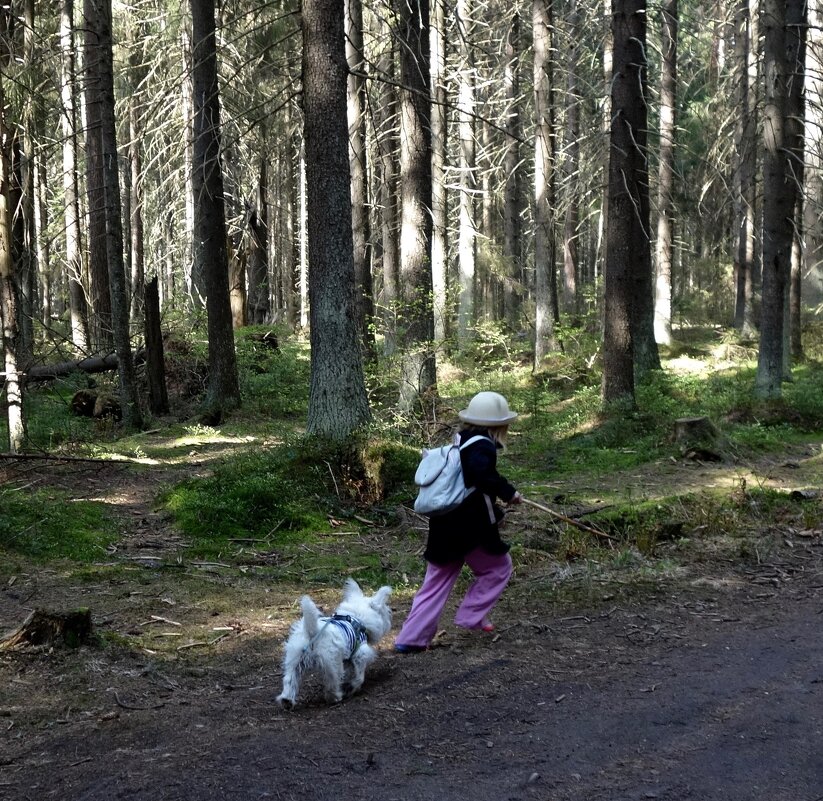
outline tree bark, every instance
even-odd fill
[[[18,356],[19,339],[18,310],[19,301],[15,279],[12,246],[12,213],[10,205],[11,166],[9,156],[10,138],[5,119],[6,109],[3,79],[0,74],[0,323],[2,327],[2,348],[4,356],[4,380],[7,414],[9,449],[13,453],[19,453],[25,444],[26,430],[23,406],[23,391],[24,381]]]
[[[364,355],[369,362],[376,358],[374,328],[374,304],[372,270],[372,254],[368,183],[369,168],[366,143],[366,116],[367,112],[366,75],[367,64],[364,49],[362,0],[345,0],[346,16],[346,51],[349,70],[348,81],[348,115],[352,206],[353,250],[355,281],[355,311]]]
[[[63,163],[63,193],[66,252],[66,270],[68,279],[72,342],[77,350],[86,351],[90,344],[87,303],[82,281],[83,274],[77,166],[77,140],[75,102],[75,67],[73,15],[74,0],[62,0],[60,26],[61,54],[61,98],[63,111],[61,118],[63,141],[62,149]]]
[[[355,314],[355,290],[348,134],[346,111],[347,67],[344,45],[344,10],[339,0],[304,0],[302,10],[303,40],[303,96],[308,212],[309,283],[311,324],[311,376],[307,432],[334,441],[344,441],[370,419],[362,365],[361,341]]]
[[[247,293],[246,289],[247,279],[247,253],[242,243],[236,250],[232,249],[228,252],[229,270],[229,294],[233,329],[243,328],[248,324],[247,311]]]
[[[475,132],[474,128],[475,86],[474,67],[472,53],[474,26],[473,20],[474,6],[472,0],[457,0],[457,21],[460,40],[458,77],[459,157],[460,192],[458,250],[458,277],[459,295],[457,332],[458,350],[465,351],[471,341],[471,331],[475,321],[475,303],[476,235],[475,225],[474,198],[476,193]]]
[[[736,103],[735,158],[735,209],[736,253],[734,260],[735,284],[735,307],[734,326],[745,338],[755,335],[753,283],[755,252],[755,208],[756,130],[751,96],[754,90],[750,85],[749,55],[752,45],[749,0],[739,0],[735,15],[735,53],[737,94]]]
[[[403,307],[399,322],[403,335],[401,345],[403,349],[399,406],[408,411],[436,386],[436,364],[432,344],[434,333],[431,260],[432,219],[430,211],[432,200],[431,164],[430,81],[429,0],[395,0],[397,7],[401,73],[401,147],[400,170],[401,213],[400,268],[401,298]]]
[[[557,302],[556,273],[554,257],[554,147],[555,135],[551,101],[552,79],[552,18],[553,0],[532,0],[532,19],[534,50],[534,95],[536,122],[535,129],[535,269],[536,276],[535,311],[534,369],[539,370],[547,354],[559,348],[555,335]]]
[[[397,326],[396,321],[399,287],[399,240],[398,155],[399,151],[398,128],[398,93],[392,82],[395,74],[395,53],[393,48],[386,48],[378,63],[378,71],[389,79],[380,87],[380,98],[377,120],[379,130],[376,135],[380,173],[378,196],[380,215],[382,267],[381,271],[382,287],[380,298],[384,336],[384,354],[390,356],[395,352],[397,344]],[[435,227],[439,218],[437,202],[433,195],[433,214]],[[389,38],[387,24],[382,22],[377,34]],[[433,233],[433,251],[436,237]],[[437,158],[433,155],[433,166]]]
[[[132,319],[139,321],[142,315],[145,290],[144,200],[142,151],[143,143],[142,102],[142,84],[147,74],[140,45],[146,36],[145,25],[142,20],[130,22],[129,33],[129,42],[131,49],[129,60],[131,90],[128,102],[129,128],[130,204],[130,241],[131,313]]]
[[[638,273],[649,265],[642,253],[649,253],[648,218],[648,181],[646,136],[647,122],[645,88],[645,43],[646,39],[645,0],[613,0],[612,22],[614,69],[611,98],[612,120],[609,157],[608,216],[606,234],[605,299],[602,396],[605,403],[624,400],[634,403],[635,373],[637,363],[638,311]]]
[[[667,345],[672,344],[672,295],[674,190],[674,164],[676,125],[678,19],[678,0],[664,0],[661,10],[661,48],[662,52],[659,131],[660,135],[658,177],[658,211],[656,253],[656,289],[654,330],[657,343]]]
[[[219,415],[240,405],[240,398],[229,292],[227,243],[223,183],[220,155],[220,115],[215,38],[215,13],[214,0],[190,0],[192,13],[192,78],[194,105],[194,129],[192,183],[195,202],[194,230],[196,274],[202,275],[206,298],[209,346],[209,383],[205,405],[210,415]]]
[[[113,343],[111,297],[107,255],[105,170],[102,138],[103,88],[101,82],[101,73],[105,68],[102,62],[106,45],[101,39],[101,33],[106,27],[106,21],[100,18],[104,12],[102,0],[83,0],[84,32],[84,69],[86,169],[89,288],[91,346],[93,350],[103,351],[111,349]]]
[[[433,99],[431,111],[432,157],[432,241],[431,245],[434,330],[434,340],[438,343],[443,342],[448,334],[449,309],[447,300],[448,272],[448,196],[446,190],[447,128],[446,50],[447,44],[445,0],[432,0],[431,47],[431,83]]]
[[[185,136],[183,149],[185,194],[184,279],[189,301],[194,308],[199,309],[204,308],[206,295],[205,278],[201,273],[202,265],[198,263],[196,258],[195,207],[197,201],[194,184],[194,167],[195,125],[193,58],[191,35],[184,25],[181,29],[181,49],[184,78],[181,83],[181,107]]]
[[[787,79],[789,83],[787,103],[787,133],[790,158],[788,164],[792,180],[795,185],[795,202],[793,224],[788,307],[789,324],[784,334],[784,374],[790,378],[791,364],[799,361],[803,358],[802,337],[802,315],[801,280],[803,256],[802,248],[803,232],[805,184],[805,167],[803,159],[805,146],[804,130],[805,106],[805,70],[808,21],[806,0],[786,0]]]
[[[267,323],[271,312],[268,267],[268,238],[269,220],[267,199],[268,191],[268,165],[266,155],[260,158],[259,174],[255,202],[249,209],[246,236],[248,299],[248,318],[251,323],[257,325]]]
[[[804,267],[802,277],[802,293],[807,306],[816,307],[823,303],[823,215],[819,214],[823,206],[823,106],[820,101],[823,96],[823,73],[820,69],[823,58],[823,10],[817,3],[810,4],[805,76],[806,94],[808,101],[805,106],[805,191],[806,201],[804,205]]]
[[[80,372],[93,374],[118,370],[118,358],[115,352],[107,354],[89,357],[83,359],[64,362],[48,365],[36,365],[29,369],[27,377],[29,381],[49,381],[59,377],[69,376],[73,373]],[[141,364],[145,359],[145,350],[139,350],[135,353],[134,360],[135,364]]]
[[[505,319],[512,327],[516,326],[527,284],[522,259],[522,232],[521,161],[520,142],[522,138],[520,77],[522,44],[521,39],[521,22],[519,9],[515,8],[506,34],[504,75],[503,79],[507,111],[505,129],[503,224],[503,238],[502,249],[506,281],[504,295]]]
[[[35,13],[33,0],[23,0],[23,81],[27,90],[24,102],[20,159],[20,184],[21,196],[19,206],[13,208],[13,216],[19,219],[21,238],[18,262],[20,296],[19,321],[19,357],[23,370],[33,362],[34,346],[34,321],[38,314],[39,299],[37,289],[37,243],[35,219],[35,176],[37,161],[35,153],[36,113],[34,82]]]
[[[149,388],[149,409],[154,414],[167,414],[169,410],[169,403],[166,382],[163,338],[162,336],[158,279],[155,275],[145,286],[144,309],[144,332],[146,347],[146,372]]]
[[[88,132],[87,142],[98,139],[103,187],[103,203],[105,238],[105,257],[108,269],[109,307],[111,311],[112,338],[117,355],[123,423],[128,428],[139,428],[142,422],[130,340],[129,304],[123,253],[122,213],[116,135],[112,40],[111,0],[85,0],[87,23],[91,29],[87,31],[87,54],[94,59],[95,89],[93,95],[98,107],[92,116],[99,122],[99,127]]]
[[[0,642],[0,651],[10,651],[36,647],[53,647],[62,645],[76,647],[88,641],[92,634],[92,622],[90,610],[86,607],[69,613],[56,613],[41,609],[35,609],[26,619],[21,626]]]
[[[789,156],[793,143],[792,121],[788,117],[789,77],[786,3],[779,0],[764,0],[762,19],[764,34],[764,72],[766,76],[763,136],[763,250],[760,342],[755,388],[756,396],[766,399],[780,398],[782,391],[781,383],[786,376],[784,360],[785,353],[784,330],[789,323],[787,315],[793,228],[792,224],[797,190]]]
[[[567,16],[568,22],[566,122],[566,138],[564,164],[564,179],[566,202],[563,242],[562,307],[566,313],[573,314],[579,310],[578,285],[578,269],[580,206],[580,182],[578,178],[580,167],[580,113],[581,101],[579,85],[579,49],[581,37],[580,14],[576,0],[569,0]]]

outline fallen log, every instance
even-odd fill
[[[61,377],[67,376],[74,372],[97,373],[112,371],[118,368],[119,361],[115,352],[101,356],[88,357],[80,360],[69,361],[51,365],[35,365],[27,370],[26,377],[28,381],[46,381]],[[145,349],[142,348],[135,352],[134,359],[136,365],[145,362]]]
[[[82,608],[66,613],[56,613],[41,609],[35,609],[26,619],[21,626],[0,642],[0,651],[24,650],[29,648],[61,646],[76,647],[88,641],[92,632],[91,614],[89,608]]]

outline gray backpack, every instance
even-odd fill
[[[480,435],[473,436],[460,446],[459,436],[455,434],[454,443],[433,449],[424,449],[421,461],[415,474],[415,483],[420,488],[413,508],[417,513],[431,517],[444,514],[458,507],[469,494],[474,491],[474,487],[467,488],[464,481],[460,456],[460,451],[479,440],[485,439],[491,441],[490,438]]]

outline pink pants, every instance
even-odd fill
[[[486,617],[501,596],[512,573],[512,560],[508,554],[492,555],[479,548],[467,554],[464,559],[443,565],[428,563],[425,578],[413,601],[410,612],[396,639],[397,644],[420,646],[428,646],[436,634],[439,619],[464,563],[468,565],[474,575],[474,579],[456,613],[455,624],[461,627],[472,629],[480,628],[487,621]]]

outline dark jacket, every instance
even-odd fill
[[[501,540],[497,524],[504,516],[502,509],[495,502],[498,497],[507,503],[515,495],[516,489],[497,472],[497,450],[501,447],[489,438],[475,442],[460,452],[465,485],[476,488],[458,508],[448,513],[430,518],[427,546],[424,555],[427,561],[437,564],[444,564],[462,559],[466,554],[479,547],[491,554],[506,554],[510,546]],[[472,428],[460,432],[460,444],[479,434],[488,437],[488,432],[483,429]]]

